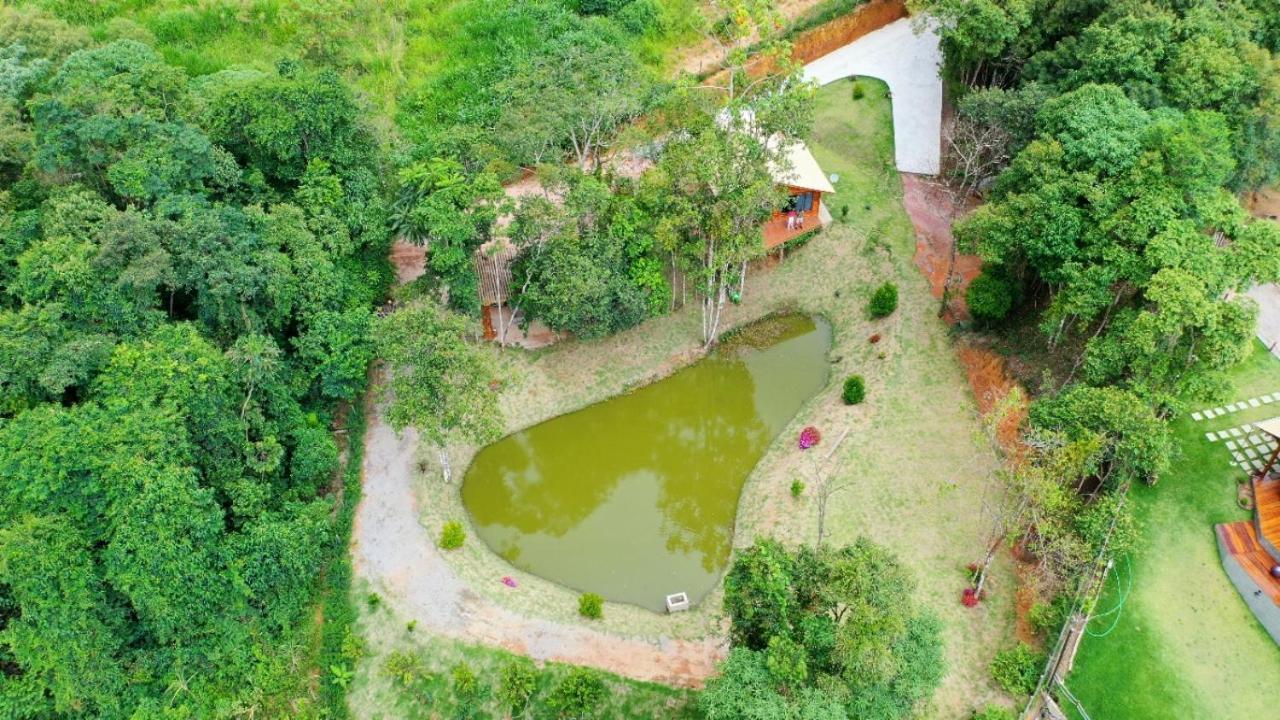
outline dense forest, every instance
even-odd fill
[[[303,716],[314,678],[296,674],[314,652],[303,639],[321,568],[346,545],[334,516],[343,485],[334,430],[344,428],[346,404],[359,399],[372,353],[368,330],[388,281],[384,159],[348,86],[334,74],[284,62],[272,71],[234,70],[193,78],[135,40],[93,44],[85,34],[42,14],[0,9],[0,118],[0,414],[0,707],[6,717],[224,717],[254,708]]]
[[[1003,540],[1017,541],[1038,559],[1036,585],[1043,603],[1057,606],[1091,602],[1091,570],[1125,554],[1138,531],[1124,498],[1133,482],[1155,483],[1170,467],[1175,451],[1166,422],[1199,404],[1230,397],[1228,371],[1247,355],[1255,332],[1257,307],[1241,293],[1255,284],[1280,280],[1280,225],[1248,217],[1236,194],[1275,183],[1280,177],[1280,40],[1275,2],[1136,1],[1102,2],[922,0],[913,6],[938,18],[945,58],[944,77],[955,95],[959,115],[947,139],[948,179],[963,196],[978,190],[984,202],[953,225],[958,247],[981,256],[983,268],[966,293],[976,327],[1037,373],[1025,379],[1034,393],[1017,463],[1003,477],[1006,495],[995,509],[990,550],[975,572],[975,592],[980,595],[987,566]]]

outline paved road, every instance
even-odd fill
[[[942,60],[938,36],[929,24],[916,31],[917,19],[900,19],[806,65],[804,76],[822,85],[855,75],[875,77],[887,83],[891,93],[897,170],[933,176],[940,171],[942,104],[942,82],[939,74]]]
[[[1247,294],[1257,302],[1260,308],[1257,335],[1262,342],[1269,347],[1276,356],[1280,358],[1280,285],[1274,284],[1255,286]]]

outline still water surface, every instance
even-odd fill
[[[825,321],[794,315],[768,319],[742,330],[705,359],[659,382],[515,433],[481,450],[466,473],[461,495],[482,540],[513,565],[575,589],[661,611],[665,595],[684,590],[695,603],[714,587],[728,560],[741,485],[772,441],[805,401],[826,384],[831,331]]]

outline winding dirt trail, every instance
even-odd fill
[[[384,601],[405,617],[417,621],[417,627],[448,638],[498,647],[540,660],[551,660],[590,666],[635,679],[682,687],[701,687],[727,652],[721,641],[690,642],[662,637],[653,638],[625,637],[580,626],[524,616],[497,605],[470,589],[448,564],[421,523],[419,503],[412,487],[418,436],[411,428],[399,436],[386,424],[377,408],[369,407],[362,474],[364,492],[356,513],[352,537],[353,568],[356,574],[383,592]]]

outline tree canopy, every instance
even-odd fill
[[[317,713],[316,690],[288,669],[309,652],[297,641],[311,617],[317,574],[335,551],[332,482],[339,455],[331,430],[337,401],[353,401],[364,389],[374,306],[385,290],[387,234],[380,168],[384,161],[351,92],[335,75],[285,63],[277,72],[226,72],[193,80],[145,44],[127,39],[99,46],[54,20],[5,11],[0,20],[12,26],[15,42],[0,49],[0,240],[0,708],[12,717],[208,717],[242,713]]]
[[[720,676],[711,680],[699,703],[709,719],[770,718],[869,718],[890,720],[909,717],[940,683],[943,671],[939,622],[933,616],[918,610],[912,600],[915,584],[893,555],[864,538],[838,550],[825,545],[789,551],[773,540],[759,540],[737,556],[725,579],[725,610],[730,615],[732,649]]]

